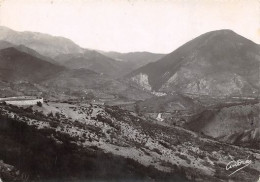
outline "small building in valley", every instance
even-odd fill
[[[37,105],[38,102],[39,104],[39,101],[42,105],[43,103],[43,99],[42,97],[28,96],[19,96],[15,97],[12,97],[0,98],[0,103],[2,102],[6,102],[4,103],[14,105],[20,106],[27,105]]]

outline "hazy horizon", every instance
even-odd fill
[[[181,0],[168,1],[164,0],[158,1],[146,1],[142,0],[130,1],[123,0],[117,1],[111,0],[107,1],[79,0],[40,0],[36,1],[30,0],[23,0],[19,1],[9,0],[0,2],[0,26],[4,26],[17,31],[28,31],[44,33],[67,38],[71,40],[82,47],[95,50],[128,53],[126,52],[140,52],[169,53],[195,37],[210,31],[225,29],[229,29],[249,39],[258,44],[260,43],[260,3],[256,0],[249,0],[245,1],[235,0],[231,1],[225,0],[193,0],[189,1]]]

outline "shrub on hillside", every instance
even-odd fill
[[[37,102],[37,106],[42,107],[42,103],[41,102]]]

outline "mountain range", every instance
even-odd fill
[[[31,32],[27,31],[23,32],[14,31],[6,27],[0,26],[0,49],[10,47],[15,47],[24,52],[32,54],[35,56],[48,61],[52,63],[59,64],[69,68],[76,69],[82,68],[89,69],[99,73],[105,74],[114,78],[120,77],[138,68],[151,61],[158,60],[163,54],[156,54],[145,52],[146,53],[133,52],[135,53],[123,54],[115,52],[113,54],[124,56],[128,59],[128,57],[130,61],[122,62],[117,60],[110,54],[106,54],[106,52],[87,49],[81,47],[76,44],[69,39],[36,32]]]
[[[73,53],[78,53],[83,52],[82,48],[70,40],[66,38],[62,37],[53,36],[46,34],[35,32],[28,32],[30,31],[21,32],[15,31],[6,27],[0,26],[0,40],[3,40],[11,43],[17,45],[21,45],[21,44],[36,51],[41,54],[48,57],[52,57],[52,58],[60,54]]]
[[[104,55],[96,51],[82,48],[68,39],[61,37],[57,37],[46,34],[31,32],[18,32],[5,27],[0,27],[0,39],[1,63],[0,68],[2,69],[0,78],[3,84],[1,85],[8,85],[8,82],[28,82],[43,84],[49,83],[63,87],[59,90],[70,89],[74,90],[81,88],[91,89],[93,84],[99,82],[99,86],[103,85],[105,88],[95,87],[106,92],[123,93],[121,89],[124,88],[124,89],[128,88],[124,95],[126,94],[132,98],[141,98],[137,95],[142,95],[146,98],[151,94],[136,87],[128,86],[122,80],[117,82],[116,78],[128,73],[135,69],[135,65],[131,63],[118,61]],[[7,90],[11,93],[20,93],[17,91],[13,92],[11,88]],[[0,92],[6,94],[6,89],[4,89]],[[82,74],[86,76],[88,79],[83,78]],[[119,87],[111,87],[113,85],[117,85]],[[110,87],[115,89],[116,90],[111,91]],[[140,56],[138,52],[136,56]],[[94,82],[91,80],[97,80]],[[71,81],[77,81],[74,83]]]
[[[230,30],[219,30],[206,33],[188,42],[171,53],[166,55],[143,52],[129,53],[106,52],[86,49],[82,48],[68,39],[35,32],[18,32],[5,27],[0,27],[0,49],[12,47],[19,51],[48,62],[71,69],[88,69],[98,73],[106,75],[112,78],[119,78],[122,82],[122,76],[128,75],[124,77],[129,82],[134,82],[144,90],[168,93],[186,93],[198,95],[210,95],[215,97],[222,96],[255,96],[259,94],[260,81],[259,77],[260,55],[260,46]]]
[[[149,98],[151,94],[137,87],[134,87],[121,81],[118,81],[104,74],[98,73],[89,69],[82,68],[76,69],[71,69],[43,60],[45,57],[30,49],[23,46],[15,46],[0,50],[0,79],[2,82],[3,87],[2,94],[6,93],[7,87],[3,86],[9,83],[15,83],[16,85],[17,95],[22,89],[25,94],[32,90],[38,90],[38,92],[42,92],[46,93],[52,92],[63,93],[64,91],[68,91],[68,93],[77,92],[77,96],[83,96],[90,92],[95,92],[96,96],[108,97],[105,95],[118,95],[136,100],[137,99],[143,98]],[[32,86],[27,87],[27,90],[23,90],[24,86],[27,82],[40,84],[40,85],[46,87],[39,90]],[[14,93],[12,89],[7,92]],[[17,91],[17,87],[21,87]],[[44,94],[47,96],[50,94]],[[57,96],[60,94],[54,94]]]

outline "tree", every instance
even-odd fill
[[[56,118],[60,119],[60,115],[57,111],[55,114]]]
[[[48,117],[53,117],[53,113],[51,111],[48,115]]]
[[[37,106],[42,107],[42,103],[39,101],[38,103],[37,101]]]

